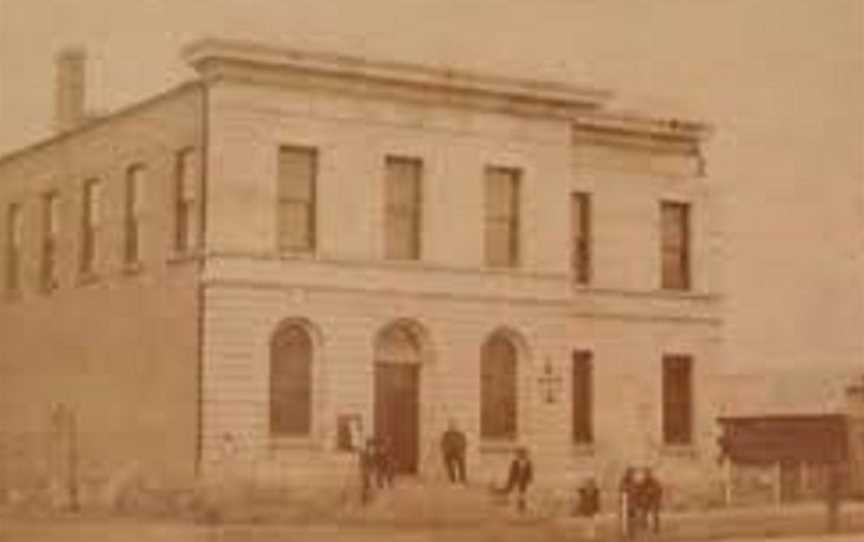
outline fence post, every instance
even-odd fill
[[[729,508],[732,504],[733,490],[733,467],[731,458],[727,458],[725,462],[724,469],[725,487],[724,496],[725,506]]]
[[[79,461],[78,452],[77,425],[76,412],[74,407],[69,407],[67,417],[67,426],[69,447],[68,452],[68,470],[69,476],[68,485],[70,502],[69,500],[70,511],[76,512],[80,510],[79,497],[79,483],[78,471]]]
[[[782,503],[782,486],[783,488],[782,479],[783,481],[782,472],[782,463],[779,461],[777,461],[775,467],[775,479],[774,496],[775,504],[779,507]]]

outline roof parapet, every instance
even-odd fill
[[[714,130],[708,125],[703,123],[673,118],[660,118],[640,114],[603,111],[595,114],[590,114],[581,116],[575,120],[574,125],[576,129],[603,131],[615,133],[640,135],[672,141],[683,141],[700,142],[709,138]]]
[[[247,78],[256,69],[268,69],[286,75],[303,75],[305,85],[316,77],[329,81],[337,80],[363,83],[356,88],[371,91],[370,86],[395,89],[404,93],[413,91],[415,99],[430,94],[443,95],[448,103],[460,103],[482,107],[506,107],[539,114],[566,117],[600,108],[613,96],[609,91],[530,79],[512,78],[398,62],[376,61],[354,56],[319,52],[307,52],[268,46],[255,43],[210,38],[197,41],[184,47],[182,57],[206,79],[235,76],[238,69],[247,69],[243,73]]]

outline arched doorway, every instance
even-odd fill
[[[374,420],[375,436],[387,442],[392,452],[395,470],[399,473],[417,473],[419,460],[420,416],[420,396],[422,349],[419,333],[415,327],[407,323],[396,323],[387,327],[378,335],[375,345],[374,384]]]

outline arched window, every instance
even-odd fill
[[[481,358],[481,437],[493,439],[515,439],[517,432],[517,351],[512,341],[503,334],[495,334],[487,340],[482,349]]]
[[[271,339],[270,364],[270,430],[272,435],[295,436],[309,435],[311,428],[312,342],[306,330],[298,325],[291,325],[278,329]]]

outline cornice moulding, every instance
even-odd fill
[[[371,60],[353,56],[278,48],[254,43],[215,39],[205,39],[189,45],[183,49],[183,58],[207,80],[244,76],[250,81],[276,82],[276,77],[289,84],[294,82],[331,87],[335,83],[351,85],[352,90],[372,94],[391,91],[413,95],[417,98],[444,100],[449,98],[461,105],[508,107],[565,117],[599,108],[613,96],[609,91],[581,87],[560,83],[498,76],[397,62]]]

